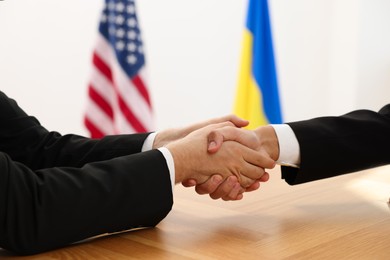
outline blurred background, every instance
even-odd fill
[[[284,121],[300,120],[323,115],[339,115],[358,108],[378,109],[390,100],[390,0],[269,0],[279,90]],[[138,18],[144,43],[149,89],[155,113],[157,129],[183,125],[222,115],[232,113],[239,69],[242,35],[246,22],[247,0],[136,0]],[[2,0],[0,4],[0,90],[16,100],[27,113],[36,116],[47,129],[61,132],[87,135],[83,120],[87,98],[87,89],[91,71],[92,52],[96,40],[99,17],[103,4],[102,0],[67,1],[49,0]]]

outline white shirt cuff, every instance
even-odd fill
[[[174,189],[175,185],[175,172],[174,161],[172,156],[170,152],[167,148],[163,147],[157,149],[163,154],[163,155],[166,161],[170,175],[171,182],[172,186],[172,190]],[[150,134],[149,135],[145,140],[141,150],[142,152],[150,150],[152,150],[154,141],[157,134],[155,132]]]
[[[174,161],[172,155],[169,150],[165,147],[161,147],[157,149],[162,153],[165,158],[170,174],[172,188],[172,192],[175,186],[175,172]]]
[[[153,132],[152,134],[151,132],[145,140],[141,150],[142,152],[152,150],[154,141],[157,134],[158,133]]]
[[[279,145],[279,157],[277,163],[284,166],[295,167],[299,167],[300,163],[300,149],[299,144],[294,132],[289,125],[285,124],[278,124],[276,125],[271,125],[274,129],[276,133],[278,139]]]

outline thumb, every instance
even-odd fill
[[[211,132],[210,133],[208,136],[208,152],[211,153],[215,153],[218,151],[222,144],[224,140],[224,135],[216,130],[215,130]]]
[[[183,181],[182,184],[184,187],[192,187],[196,185],[197,185],[197,181],[194,179],[187,179]]]

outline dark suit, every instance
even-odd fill
[[[297,138],[300,146],[301,160],[301,164],[299,169],[288,167],[282,167],[282,177],[290,184],[297,184],[330,177],[361,170],[383,165],[390,163],[390,104],[381,109],[378,113],[367,110],[358,110],[339,117],[322,117],[304,121],[289,123]]]
[[[57,248],[95,235],[125,230],[142,226],[154,226],[166,216],[171,209],[173,203],[171,182],[166,162],[162,154],[157,150],[140,153],[143,143],[148,134],[139,134],[107,137],[100,140],[94,140],[74,135],[61,135],[56,132],[49,132],[33,117],[29,116],[19,108],[15,102],[0,91],[0,247],[22,254],[30,254]]]

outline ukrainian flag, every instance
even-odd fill
[[[270,21],[267,0],[249,0],[246,28],[244,33],[241,66],[234,108],[234,113],[239,116],[250,121],[249,129],[253,129],[261,125],[272,123],[282,123],[282,118],[278,90],[277,79],[273,49]]]

